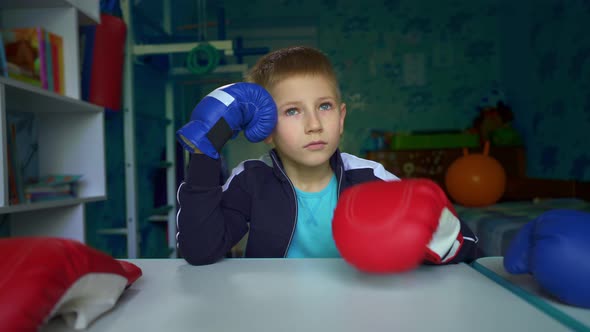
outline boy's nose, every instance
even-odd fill
[[[321,131],[322,129],[322,125],[319,117],[317,112],[309,112],[307,113],[306,114],[306,127],[305,129],[307,133],[311,133]]]

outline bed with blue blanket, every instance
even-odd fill
[[[590,212],[590,202],[576,198],[555,198],[551,199],[538,199],[522,201],[514,201],[502,202],[486,207],[471,208],[458,205],[454,206],[459,216],[473,231],[479,239],[478,245],[485,256],[504,256],[509,244],[512,239],[523,225],[537,217],[546,211],[554,209],[570,209]]]
[[[505,192],[496,204],[490,206],[473,208],[459,205],[457,202],[453,202],[459,216],[475,233],[479,240],[478,244],[484,256],[503,256],[510,242],[523,225],[549,210],[558,209],[568,209],[590,211],[590,182],[577,179],[550,179],[527,176],[526,148],[519,146],[490,146],[489,154],[500,162],[506,172],[506,183]],[[390,151],[388,150],[367,152],[366,158],[381,163],[386,169],[402,178],[422,177],[434,180],[446,193],[451,200],[445,182],[446,169],[462,154],[462,149],[454,148],[443,149],[426,149]],[[404,172],[407,167],[412,172]]]

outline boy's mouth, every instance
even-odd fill
[[[314,141],[309,143],[304,146],[305,149],[314,150],[318,150],[324,148],[327,143],[323,141]]]

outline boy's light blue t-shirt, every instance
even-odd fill
[[[295,188],[298,202],[298,215],[296,228],[287,254],[287,258],[327,258],[340,257],[332,235],[332,222],[334,210],[337,202],[337,183],[335,175],[334,175],[327,186],[319,192],[307,192],[301,191]]]

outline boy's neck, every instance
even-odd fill
[[[334,173],[328,162],[324,165],[313,168],[301,168],[285,166],[285,170],[289,178],[295,187],[300,190],[306,192],[318,192],[325,188],[329,183]]]

